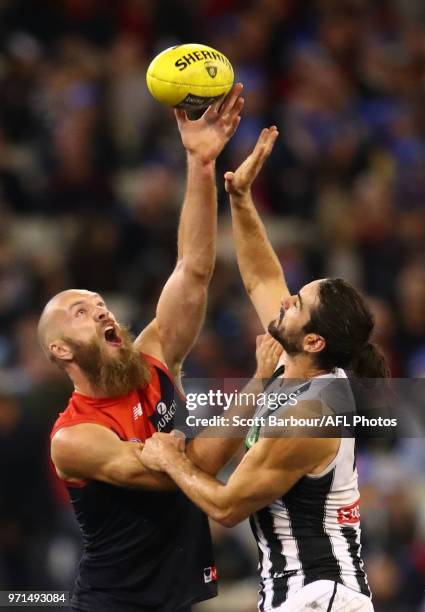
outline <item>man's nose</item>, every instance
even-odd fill
[[[103,308],[97,308],[95,312],[95,320],[98,321],[102,321],[108,318],[109,314],[107,310]]]

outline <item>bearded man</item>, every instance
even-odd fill
[[[156,610],[163,612],[187,612],[193,603],[216,595],[216,574],[212,554],[207,517],[177,489],[168,476],[146,469],[137,458],[135,451],[156,431],[171,432],[175,416],[185,409],[183,397],[179,393],[181,367],[197,336],[204,318],[208,285],[214,268],[216,232],[215,160],[238,126],[243,105],[242,84],[237,84],[225,99],[213,104],[197,121],[189,121],[184,111],[176,111],[177,123],[188,158],[187,188],[179,225],[177,263],[160,296],[155,318],[133,342],[128,332],[120,325],[99,294],[84,290],[67,290],[53,297],[45,307],[39,322],[39,339],[50,360],[66,372],[76,387],[67,407],[56,422],[51,433],[51,455],[58,475],[66,484],[83,536],[84,550],[71,604],[75,612],[144,612]],[[235,451],[235,440],[208,440],[196,439],[187,449],[195,463],[208,473],[215,474]],[[208,454],[203,446],[207,442]]]

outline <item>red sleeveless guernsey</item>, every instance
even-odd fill
[[[124,488],[97,481],[82,481],[78,483],[66,483],[73,507],[82,532],[84,548],[71,604],[73,610],[84,612],[144,612],[150,611],[175,612],[194,603],[216,595],[216,573],[207,518],[180,490],[163,492]],[[82,423],[95,423],[111,429],[124,441],[144,441],[157,431],[170,432],[174,427],[175,420],[184,423],[186,411],[185,401],[167,368],[152,356],[143,355],[151,367],[151,380],[147,386],[135,390],[123,397],[95,399],[74,392],[65,411],[60,414],[51,432],[51,438],[59,429]]]

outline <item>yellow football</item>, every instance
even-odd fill
[[[166,105],[189,110],[205,108],[218,98],[228,93],[234,82],[234,73],[230,61],[220,52],[210,47],[200,44],[185,44],[169,48],[160,53],[153,59],[148,68],[146,78],[149,91],[156,100]]]

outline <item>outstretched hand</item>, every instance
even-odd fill
[[[259,173],[264,163],[271,153],[275,142],[279,134],[276,126],[270,126],[272,127],[263,129],[252,152],[247,158],[239,167],[235,172],[226,172],[224,176],[225,180],[225,189],[231,195],[236,195],[241,196],[248,192],[253,182]]]
[[[202,117],[196,120],[189,120],[184,110],[175,109],[175,114],[184,147],[190,153],[197,156],[205,163],[214,161],[235,132],[241,119],[240,114],[244,104],[244,99],[240,96],[244,85],[237,83],[225,98],[221,98],[207,108]]]

